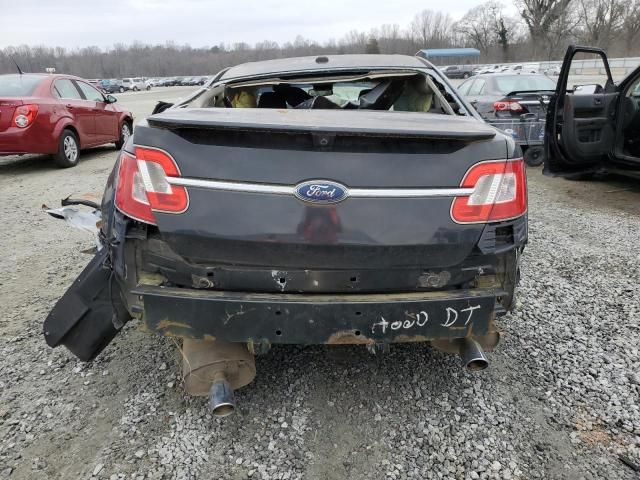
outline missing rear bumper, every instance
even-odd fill
[[[142,303],[144,323],[149,330],[164,335],[201,339],[214,338],[230,342],[258,342],[300,344],[362,344],[422,341],[463,338],[471,335],[482,336],[492,333],[496,296],[495,289],[482,289],[394,294],[337,295],[271,294],[211,291],[149,286],[139,286],[132,292]]]

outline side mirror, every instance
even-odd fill
[[[117,102],[117,98],[114,96],[110,94],[109,94],[105,96],[106,100],[106,103],[111,104],[111,103],[115,103]]]

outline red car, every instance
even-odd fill
[[[110,95],[105,95],[85,81],[77,77],[66,75],[32,74],[9,74],[0,76],[0,155],[41,154],[51,154],[57,165],[65,168],[77,165],[81,149],[112,143],[120,150],[132,133],[133,117],[132,113],[115,105],[117,99]]]

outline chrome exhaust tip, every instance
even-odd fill
[[[471,338],[465,338],[460,345],[460,355],[466,368],[471,371],[479,371],[485,369],[490,365],[480,344],[475,340]]]
[[[222,418],[230,415],[234,412],[236,407],[233,390],[228,382],[225,378],[215,380],[213,383],[210,390],[210,404],[214,416]]]

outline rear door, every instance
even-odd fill
[[[54,93],[72,117],[74,126],[77,130],[80,136],[80,142],[82,147],[96,143],[95,122],[93,108],[82,96],[80,92],[72,80],[65,78],[54,81]]]
[[[466,98],[471,105],[475,108],[477,107],[478,101],[485,87],[486,82],[485,78],[479,77],[474,80],[466,94]]]
[[[555,93],[551,97],[546,119],[545,142],[545,174],[565,176],[578,175],[594,171],[600,168],[606,163],[613,146],[615,135],[615,121],[619,92],[613,81],[607,57],[602,49],[590,47],[570,46],[566,52]],[[576,87],[573,83],[580,83],[586,78],[589,84]],[[578,54],[586,58],[579,60],[573,58]],[[568,83],[572,74],[572,86]],[[595,78],[596,82],[590,83]]]

